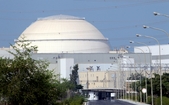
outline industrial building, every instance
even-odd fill
[[[129,74],[137,72],[142,73],[142,71],[146,72],[150,77],[150,69],[152,65],[152,61],[155,62],[156,56],[155,50],[152,50],[152,52],[147,52],[147,48],[143,54],[143,52],[139,52],[135,49],[135,53],[129,53],[126,49],[114,50],[111,49],[108,38],[105,38],[99,30],[91,24],[84,19],[86,18],[81,18],[72,16],[62,15],[55,15],[57,16],[52,16],[38,19],[25,29],[21,34],[18,39],[15,39],[16,42],[24,38],[27,42],[31,42],[31,46],[37,46],[39,50],[32,54],[32,58],[39,60],[46,60],[50,63],[49,65],[49,69],[54,70],[54,74],[60,74],[61,78],[65,78],[69,79],[69,75],[70,75],[74,65],[78,63],[79,69],[79,84],[83,85],[85,92],[90,95],[89,99],[93,100],[101,99],[106,96],[102,94],[108,94],[109,99],[111,94],[120,90],[122,91],[127,90],[125,85],[126,80],[131,75]],[[0,48],[0,55],[6,57],[13,58],[6,50],[12,50],[12,48]],[[143,45],[143,49],[145,48]]]

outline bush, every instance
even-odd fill
[[[84,101],[84,97],[79,95],[74,96],[72,99],[69,100],[71,100],[70,105],[82,105],[82,104]]]
[[[152,103],[151,96],[148,96],[147,99],[147,104],[151,104]]]
[[[72,97],[68,99],[67,99],[63,102],[59,103],[61,104],[58,103],[57,105],[82,105],[82,104],[85,100],[86,99],[82,96],[80,95],[76,95]]]
[[[165,97],[162,97],[163,103],[162,101],[163,104],[161,105],[169,105],[169,98]],[[154,105],[160,105],[160,97],[159,97],[155,99],[155,101]]]
[[[152,104],[152,101],[151,98],[152,100],[151,96],[148,96],[147,99],[147,104]],[[155,103],[155,101],[157,98],[157,96],[153,96],[153,103]]]

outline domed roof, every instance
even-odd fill
[[[90,53],[95,52],[93,53],[99,52],[97,53],[107,52],[111,49],[110,48],[108,44],[108,39],[107,39],[102,35],[100,31],[96,29],[93,25],[88,22],[83,19],[85,18],[80,18],[72,16],[62,15],[55,15],[57,16],[52,16],[38,19],[27,28],[26,29],[20,36],[18,39],[20,40],[23,37],[25,37],[25,40],[31,41],[31,43],[38,46],[38,51],[40,52],[47,53],[51,53],[53,52],[58,53],[62,52],[75,53]],[[91,49],[95,50],[97,51],[91,51]]]
[[[84,20],[86,18],[81,18],[73,16],[67,15],[54,15],[56,16],[51,16],[43,18],[38,18],[38,20],[46,20],[59,19],[63,19],[70,20],[68,19],[73,20],[75,20],[73,19],[78,20]]]

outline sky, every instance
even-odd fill
[[[147,35],[155,38],[162,44],[169,44],[169,35],[161,31],[149,28],[144,30],[143,25],[147,25],[148,26],[153,27],[164,30],[169,33],[169,17],[161,16],[154,16],[152,12],[160,12],[158,13],[169,15],[169,0],[0,0],[0,47],[8,47],[14,43],[14,39],[17,39],[21,34],[30,24],[34,22],[39,18],[62,14],[63,15],[69,15],[79,17],[85,17],[85,20],[89,22],[93,25],[108,39],[112,49],[126,48],[126,46],[131,46],[131,50],[135,46],[143,46],[136,43],[132,44],[128,42],[131,40],[137,42],[145,43],[147,45],[156,45],[157,43],[156,41],[150,38],[142,37],[136,37],[136,34]]]

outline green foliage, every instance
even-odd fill
[[[71,95],[67,92],[71,89],[76,89],[81,88],[81,86],[76,84],[78,83],[76,81],[78,77],[78,65],[75,66],[71,76],[71,81],[64,79],[57,80],[58,78],[57,76],[53,74],[53,71],[47,69],[49,63],[46,61],[32,59],[31,56],[34,51],[38,51],[36,46],[32,46],[27,42],[23,40],[19,41],[19,42],[12,46],[14,50],[13,52],[9,51],[14,57],[13,59],[6,58],[0,57],[0,99],[1,97],[0,103],[6,103],[9,105],[49,105],[47,104],[54,105],[60,104],[63,102],[67,99],[69,105],[80,105],[80,104],[83,100],[82,96],[71,97]],[[72,99],[68,99],[70,96],[71,98]],[[73,103],[78,103],[76,104],[71,104]]]
[[[164,73],[162,77],[162,83],[163,93],[164,95],[163,96],[169,97],[169,73]]]
[[[129,75],[131,76],[126,79],[129,80],[137,80],[144,79],[146,77],[139,73],[133,73]]]
[[[162,81],[162,87],[163,91],[162,89],[163,94],[162,92],[163,98],[163,105],[169,105],[166,103],[169,103],[168,100],[169,102],[169,87],[168,89],[169,85],[169,73],[163,73],[162,77],[161,75]],[[160,103],[159,104],[160,100],[160,75],[158,74],[154,74],[154,78],[152,78],[153,92],[154,100],[156,101],[153,103],[157,103],[154,105],[159,105]],[[142,80],[135,83],[132,83],[132,87],[135,91],[135,87],[137,92],[141,92],[141,89],[144,88],[145,88],[145,79],[147,79],[147,92],[148,96],[151,96],[151,78],[146,78],[142,79]],[[151,104],[151,97],[148,98],[148,103]]]
[[[147,104],[151,104],[152,103],[151,96],[148,96],[147,99]]]
[[[64,99],[68,98],[67,97],[67,91],[73,87],[74,86],[70,83],[71,82],[65,79],[62,79],[60,83],[59,81],[57,84],[57,90],[56,94],[57,94],[59,100],[64,101]]]
[[[169,73],[165,73],[161,76],[162,80],[162,86],[163,92],[162,90],[163,94],[162,92],[163,96],[169,97],[169,87],[168,89],[169,85]],[[155,76],[153,79],[153,94],[157,96],[160,96],[160,75],[158,74],[154,74]]]
[[[70,105],[82,105],[82,104],[84,101],[84,97],[77,95],[75,96],[71,99]]]
[[[163,105],[168,105],[169,103],[169,98],[165,97],[162,97],[162,101],[163,99],[162,104]],[[160,105],[160,97],[156,98],[155,97],[155,101],[154,105]]]
[[[131,84],[131,88],[135,91],[139,92],[140,90],[140,82],[134,82]]]
[[[82,96],[78,94],[73,95],[72,97],[61,102],[56,104],[57,105],[82,105],[82,103],[83,103],[85,98]]]
[[[80,95],[76,94],[76,95],[67,100],[66,100],[65,104],[70,105],[82,105],[82,104],[84,101],[84,97]]]
[[[70,83],[69,81],[64,80],[61,82],[57,80],[57,76],[53,75],[52,71],[47,69],[48,65],[48,61],[36,60],[32,59],[31,56],[32,52],[37,51],[37,47],[33,46],[30,46],[30,43],[23,41],[19,41],[21,42],[16,43],[16,45],[12,46],[15,51],[14,52],[10,52],[14,57],[13,59],[5,58],[0,57],[0,92],[1,102],[5,102],[9,104],[10,105],[40,105],[55,104],[56,100],[60,100],[65,95],[67,90],[71,88]]]
[[[78,65],[77,63],[73,68],[72,73],[70,76],[70,81],[71,83],[74,87],[71,88],[75,91],[77,91],[78,89],[82,89],[84,87],[82,85],[78,85],[77,83],[78,77],[78,68],[79,70]]]
[[[143,74],[137,73],[133,74],[133,72],[128,79],[129,80],[137,80],[131,84],[131,88],[135,91],[139,92],[143,90],[139,87],[142,86],[142,88],[146,86],[144,85],[145,83],[145,78],[146,80],[145,76],[141,75]],[[140,81],[141,81],[141,82],[140,83]]]

